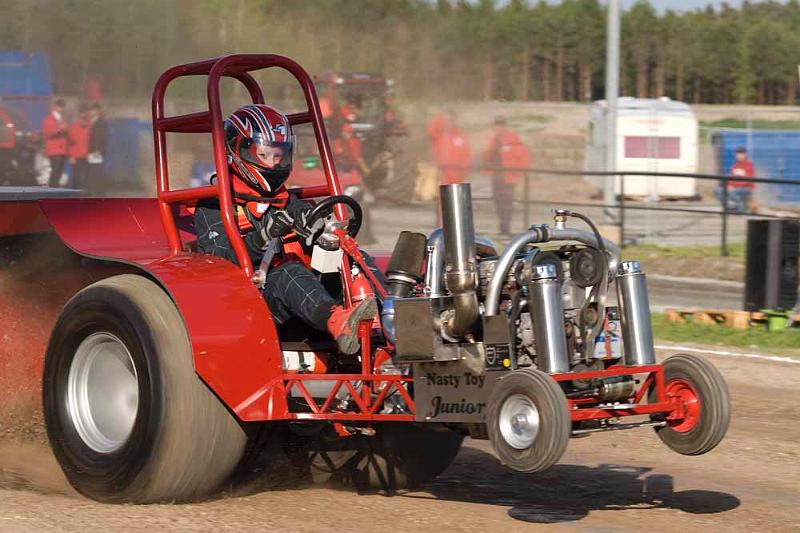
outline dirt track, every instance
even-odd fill
[[[283,531],[398,531],[529,531],[538,528],[598,531],[638,530],[775,531],[800,530],[797,506],[800,501],[800,426],[794,401],[800,377],[800,364],[715,356],[711,358],[727,378],[733,401],[732,425],[726,440],[710,455],[686,458],[668,451],[650,430],[609,433],[572,441],[560,464],[542,475],[513,474],[497,462],[485,441],[468,441],[453,465],[436,481],[420,491],[393,496],[357,494],[348,490],[316,487],[260,493],[249,497],[231,497],[192,505],[114,506],[97,504],[73,494],[44,446],[0,441],[0,531],[178,530],[182,531],[264,529]]]

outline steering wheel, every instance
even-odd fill
[[[326,198],[317,204],[309,214],[306,220],[307,227],[312,227],[319,220],[326,218],[332,214],[336,204],[344,204],[352,210],[352,215],[349,220],[346,231],[351,237],[355,237],[360,229],[363,218],[363,212],[361,207],[357,201],[350,196],[342,195],[337,195]]]

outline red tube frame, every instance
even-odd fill
[[[184,250],[170,204],[212,197],[219,197],[223,225],[245,276],[252,277],[254,269],[236,225],[231,196],[231,181],[228,169],[224,138],[220,93],[220,81],[223,76],[239,80],[247,89],[253,103],[264,104],[264,97],[260,87],[249,72],[275,67],[282,68],[294,76],[303,91],[307,107],[306,111],[289,115],[289,120],[292,125],[312,123],[328,188],[315,187],[302,197],[343,194],[341,188],[313,82],[310,76],[299,64],[283,56],[271,54],[241,54],[226,56],[173,67],[162,74],[155,85],[152,98],[152,107],[158,206],[169,246],[170,254],[177,255]],[[195,133],[211,133],[217,181],[216,186],[211,186],[174,190],[170,190],[166,139],[166,132]],[[164,99],[167,88],[178,77],[207,75],[208,111],[169,117],[165,115]],[[343,219],[346,215],[343,207],[337,206],[337,216]],[[345,290],[349,293],[349,279],[344,275]]]

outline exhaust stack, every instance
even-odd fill
[[[531,281],[529,285],[529,307],[532,316],[538,368],[547,373],[565,373],[570,371],[566,338],[564,326],[564,318],[562,300],[562,287],[557,278],[556,266],[550,264],[535,265]]]
[[[624,365],[629,366],[635,366],[650,365],[655,363],[655,354],[646,281],[639,261],[621,262],[616,279],[624,342]]]
[[[469,184],[453,184],[440,186],[440,200],[445,248],[445,283],[453,299],[453,309],[445,312],[442,318],[442,330],[447,336],[455,338],[463,337],[469,333],[477,320],[479,312],[476,290],[478,284],[474,228],[471,201],[471,190]]]

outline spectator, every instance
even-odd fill
[[[333,142],[334,155],[337,157],[337,161],[341,160],[345,164],[341,165],[343,169],[349,171],[355,166],[363,177],[368,174],[370,170],[363,157],[361,140],[355,135],[354,130],[351,124],[347,123],[341,129],[340,135],[335,138]]]
[[[88,170],[87,158],[89,153],[89,147],[91,123],[89,115],[88,108],[82,107],[79,113],[79,118],[69,126],[68,132],[69,144],[69,156],[72,169],[71,180],[71,187],[80,189],[86,187],[86,181]]]
[[[494,122],[492,135],[484,155],[484,162],[487,166],[492,167],[492,179],[493,195],[500,223],[499,228],[500,233],[504,235],[510,235],[511,231],[512,206],[515,186],[524,175],[523,171],[502,169],[517,169],[531,167],[530,155],[518,135],[507,127],[506,120],[502,117],[497,117]]]
[[[439,171],[440,184],[448,184],[463,183],[466,179],[469,167],[471,154],[467,139],[457,125],[453,114],[436,116],[431,119],[427,128],[427,133],[431,141],[434,161]]]
[[[343,123],[348,123],[357,122],[360,118],[362,107],[362,98],[357,95],[351,95],[346,98],[346,103],[340,107],[339,112],[340,118]]]
[[[756,212],[756,205],[753,195],[755,188],[755,183],[750,181],[743,181],[731,179],[727,181],[728,199],[728,204],[726,208],[738,213]],[[740,146],[736,149],[735,156],[735,160],[729,171],[728,175],[732,177],[744,177],[751,178],[755,177],[755,172],[753,163],[748,157],[746,149]],[[717,192],[718,199],[722,201],[722,191],[721,185]]]
[[[87,157],[88,169],[88,186],[97,191],[103,188],[103,165],[106,157],[107,135],[107,123],[100,103],[93,103],[89,109],[89,116],[91,123],[89,142],[89,153]]]
[[[50,164],[50,173],[48,184],[51,187],[58,187],[63,172],[68,152],[68,142],[67,123],[64,118],[65,102],[61,99],[55,99],[51,105],[51,111],[45,118],[42,126],[44,138],[44,150],[45,156],[49,158]]]

